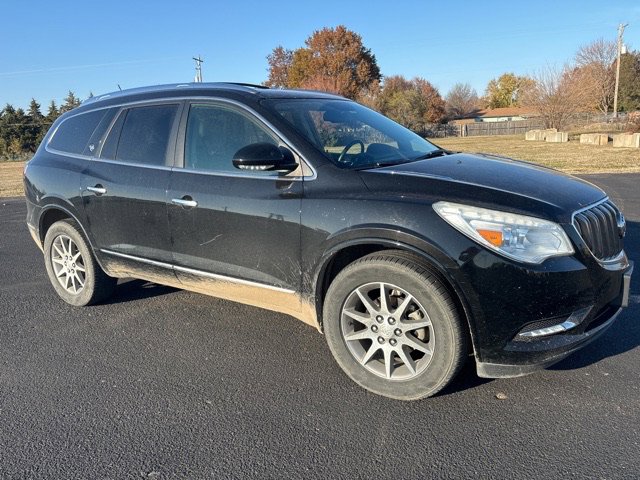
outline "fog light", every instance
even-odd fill
[[[592,309],[592,307],[588,307],[574,311],[564,322],[547,327],[526,331],[518,334],[518,337],[533,338],[547,336],[567,331],[573,329],[583,321]]]

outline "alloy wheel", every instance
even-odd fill
[[[86,280],[86,269],[83,257],[76,243],[68,235],[58,235],[54,240],[51,247],[51,262],[55,276],[60,285],[69,293],[76,295],[83,290]]]
[[[341,332],[349,351],[359,364],[375,375],[391,380],[410,380],[423,372],[430,362],[435,348],[435,337],[431,321],[424,307],[408,292],[392,284],[381,282],[363,284],[353,290],[344,302],[341,313]]]

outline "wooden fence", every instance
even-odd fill
[[[422,131],[417,133],[424,137],[431,138],[476,136],[485,135],[523,135],[529,130],[534,129],[545,128],[542,119],[529,119],[531,120],[492,122],[478,122],[461,125],[449,124],[436,124],[430,125]]]
[[[461,136],[461,130],[459,125],[447,124],[432,124],[427,126],[423,131],[415,132],[423,137],[428,138],[438,138],[449,137],[453,136],[456,137]]]
[[[542,119],[534,119],[515,121],[487,122],[479,122],[461,125],[460,136],[498,135],[523,135],[528,131],[534,129],[545,128]]]

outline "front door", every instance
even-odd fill
[[[168,195],[169,201],[169,218],[176,275],[193,288],[194,282],[201,282],[203,291],[215,283],[222,288],[210,293],[233,299],[236,291],[239,299],[254,287],[264,287],[267,296],[299,292],[301,276],[300,255],[300,213],[303,184],[300,176],[282,176],[274,172],[237,170],[231,163],[234,152],[247,145],[259,142],[282,143],[273,132],[250,113],[234,105],[222,102],[190,104],[183,132],[184,140],[183,166],[172,170]],[[249,302],[265,306],[261,301]]]

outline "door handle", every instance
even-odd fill
[[[107,189],[102,186],[103,185],[98,184],[93,187],[86,187],[86,190],[94,193],[99,196],[107,193]]]
[[[197,207],[198,203],[198,202],[192,199],[192,197],[185,195],[184,197],[180,198],[176,198],[172,199],[172,203],[173,203],[180,206],[188,208],[192,208]]]

